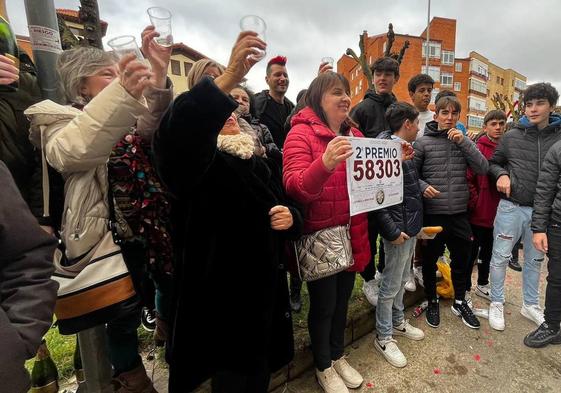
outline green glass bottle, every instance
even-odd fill
[[[82,364],[79,344],[78,337],[76,337],[76,346],[73,359],[73,363],[76,379],[78,385],[84,384],[85,382],[85,376]]]
[[[37,352],[31,375],[31,388],[30,393],[58,393],[59,388],[58,383],[58,372],[55,364],[51,357],[44,338]]]

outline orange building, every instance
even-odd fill
[[[400,68],[400,78],[394,88],[394,93],[400,101],[410,101],[407,84],[411,77],[420,73],[428,73],[435,81],[432,100],[440,90],[453,90],[457,95],[462,105],[462,113],[459,120],[469,129],[475,131],[480,130],[485,112],[491,109],[488,104],[490,92],[487,87],[487,82],[489,78],[489,69],[496,67],[485,58],[475,52],[471,52],[467,58],[456,58],[456,19],[436,17],[430,21],[430,41],[428,47],[429,66],[426,70],[426,29],[418,36],[395,34],[395,40],[391,52],[398,52],[407,40],[410,44]],[[368,83],[360,67],[352,57],[344,55],[337,61],[337,71],[348,79],[350,84],[352,105],[358,104],[363,98],[368,88]],[[387,39],[386,33],[367,37],[365,45],[368,63],[371,64],[385,52]],[[517,78],[525,83],[526,77],[509,69],[516,74]],[[513,98],[511,92],[505,89],[504,94]]]

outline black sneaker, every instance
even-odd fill
[[[142,308],[141,319],[141,323],[143,327],[145,330],[153,333],[156,327],[156,318],[155,311],[149,309],[145,307]]]
[[[561,333],[559,329],[555,330],[546,323],[548,322],[543,322],[536,330],[528,334],[524,339],[524,344],[529,347],[534,348],[539,348],[547,346],[549,344],[557,345],[561,344]]]
[[[516,271],[521,272],[522,270],[522,268],[517,259],[510,258],[509,261],[508,266],[512,269]]]
[[[436,328],[439,326],[440,322],[439,303],[438,299],[434,299],[429,301],[428,306],[426,310],[426,321],[428,325],[434,328]]]
[[[455,302],[453,304],[451,307],[452,312],[457,316],[461,317],[464,324],[472,329],[476,329],[480,328],[480,323],[476,316],[473,313],[466,300],[459,304]]]

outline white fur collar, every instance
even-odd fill
[[[248,159],[252,157],[254,150],[254,142],[252,136],[244,133],[241,133],[236,135],[218,135],[217,146],[218,150],[243,159]]]

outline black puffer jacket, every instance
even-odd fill
[[[531,124],[524,115],[519,123],[502,137],[493,156],[489,161],[490,165],[490,174],[496,179],[504,175],[509,175],[511,183],[511,191],[509,199],[505,195],[501,197],[524,206],[533,206],[536,187],[542,163],[548,151],[557,141],[561,140],[561,115],[554,114],[550,118],[550,125],[539,131],[536,126]]]
[[[437,197],[430,199],[425,199],[425,214],[440,214],[449,215],[467,212],[469,198],[469,192],[466,174],[468,165],[477,174],[484,175],[488,172],[488,162],[469,138],[464,137],[461,142],[457,144],[447,138],[447,130],[439,130],[436,120],[426,124],[424,135],[414,143],[415,155],[414,159],[420,179],[421,192],[424,192],[429,185],[441,192]]]
[[[416,168],[414,162],[410,160],[402,163],[404,190],[404,199],[402,204],[392,206],[375,211],[375,218],[377,222],[381,236],[387,240],[392,241],[397,239],[402,231],[411,237],[416,236],[422,228],[423,220],[423,200]],[[384,131],[377,138],[384,139],[392,139],[390,131]]]
[[[358,125],[360,130],[366,137],[375,138],[383,131],[390,129],[385,116],[387,108],[393,103],[397,101],[396,97],[392,94],[386,94],[378,95],[374,90],[368,90],[362,102],[355,106],[351,112],[350,116]]]
[[[561,141],[558,141],[549,149],[542,166],[535,194],[531,228],[533,232],[540,233],[545,233],[550,223],[561,224]]]

